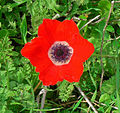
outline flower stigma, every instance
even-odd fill
[[[73,48],[70,46],[69,45],[66,41],[57,41],[49,48],[48,52],[48,56],[52,62],[54,64],[58,66],[62,65],[67,64],[69,63],[73,54]]]

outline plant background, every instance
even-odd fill
[[[120,67],[120,38],[120,3],[115,3],[105,33],[102,55],[103,61],[104,74],[103,83],[100,91],[100,85],[102,69],[100,60],[101,60],[100,50],[101,46],[103,31],[111,6],[111,0],[0,0],[0,113],[35,113],[39,112],[40,102],[38,104],[36,100],[38,96],[39,92],[43,87],[41,82],[37,89],[34,89],[39,82],[38,75],[39,74],[35,72],[35,68],[30,64],[29,60],[20,55],[20,51],[25,43],[37,36],[37,32],[38,26],[43,22],[43,18],[56,19],[62,21],[66,19],[73,19],[76,23],[79,29],[84,25],[91,19],[100,14],[100,18],[92,22],[81,30],[80,33],[85,39],[87,39],[94,44],[95,50],[94,54],[84,63],[84,72],[77,86],[79,85],[99,113],[120,113],[120,97],[119,99],[120,91]],[[58,82],[57,85],[48,87],[47,90],[48,90],[45,102],[45,106],[43,110],[42,109],[43,113],[93,113],[88,104],[87,103],[74,86],[77,83],[70,83],[66,81]],[[41,101],[42,94],[40,97],[40,101]]]

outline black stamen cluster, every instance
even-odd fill
[[[52,50],[51,55],[52,53],[52,57],[54,61],[64,63],[69,60],[72,53],[70,52],[72,51],[69,47],[69,46],[62,44],[56,43],[58,44],[56,44],[51,48]]]

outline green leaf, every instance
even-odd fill
[[[92,102],[94,102],[96,98],[97,94],[97,90],[96,89],[91,99]]]
[[[110,25],[108,25],[106,29],[108,31],[114,33],[115,32],[114,28]]]
[[[19,44],[24,45],[24,44],[23,40],[15,38],[12,38],[15,42]]]
[[[104,108],[103,107],[99,107],[98,110],[100,113],[104,113]]]
[[[116,29],[118,30],[116,31],[119,36],[120,34],[120,29]]]
[[[27,33],[27,23],[25,13],[22,18],[22,21],[20,27],[21,34],[23,39],[24,43],[27,43],[26,37]]]
[[[49,9],[53,9],[54,11],[56,4],[56,0],[44,0],[46,1],[46,5]]]
[[[112,106],[110,105],[105,112],[106,113],[110,113],[112,108]]]
[[[88,8],[88,9],[81,11],[81,13],[85,13],[91,11],[91,10],[96,11],[100,11],[100,9],[98,8]]]
[[[36,0],[33,2],[30,0],[28,0],[27,5],[27,9],[31,16],[32,28],[33,28],[32,31],[35,32],[37,31],[39,25],[43,22],[43,18],[50,18],[49,14],[48,13],[48,7],[46,7],[46,2],[42,0]]]
[[[106,93],[105,93],[102,95],[101,96],[99,100],[100,103],[104,102],[108,100],[110,101],[110,95]]]
[[[28,1],[26,0],[21,0],[21,2],[18,2],[10,4],[4,5],[4,8],[9,10],[7,11],[10,12],[14,9],[13,8],[18,6]],[[16,0],[16,1],[17,1],[18,0]]]
[[[82,19],[87,19],[87,17],[83,15],[80,15],[79,18]]]
[[[83,98],[83,96],[75,105],[72,110],[72,113],[73,113],[74,110],[77,109],[77,108],[80,104]]]
[[[88,2],[89,4],[89,0],[75,0],[78,5],[86,5]]]
[[[108,17],[109,11],[111,7],[111,4],[109,0],[101,0],[98,4],[98,8],[100,8],[102,12],[102,15],[106,17]]]
[[[8,53],[8,55],[13,56],[18,56],[19,54],[19,53],[15,51],[11,51],[13,52]]]
[[[18,31],[17,33],[16,29],[8,29],[8,35],[12,37],[14,37],[18,35]]]
[[[26,0],[12,0],[17,3],[22,3],[28,1]]]
[[[108,80],[104,81],[101,88],[101,93],[105,93],[115,95],[116,89],[116,80],[115,76],[113,76]]]
[[[60,101],[65,101],[63,102],[67,101],[74,88],[73,83],[69,83],[69,82],[65,80],[62,82],[61,83],[59,87],[59,98],[62,100]],[[63,87],[64,87],[64,88],[63,89]]]
[[[1,31],[0,29],[0,38],[2,38],[8,35],[8,31],[6,29],[2,29]]]

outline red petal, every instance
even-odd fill
[[[65,20],[62,22],[55,20],[48,19],[44,19],[43,22],[39,27],[38,32],[38,36],[43,36],[47,39],[50,44],[52,44],[56,41],[66,41],[71,39],[74,33],[75,34],[79,34],[79,30],[77,26],[73,20]]]
[[[75,56],[73,56],[70,62],[68,63],[70,64],[64,65],[62,67],[62,71],[65,75],[64,79],[70,82],[79,82],[81,76],[83,72],[84,67],[83,69],[83,63],[81,63],[79,58]]]
[[[35,38],[31,40],[31,42],[26,43],[24,47],[22,48],[21,53],[22,55],[30,60],[31,64],[35,66],[35,67],[39,67],[39,68],[42,72],[45,68],[46,67],[50,64],[52,63],[48,57],[48,50],[50,46],[46,40],[44,39],[46,38],[42,38],[38,37],[40,38]]]
[[[45,19],[43,19],[43,23],[39,26],[38,31],[38,36],[43,36],[47,39],[50,44],[54,43],[55,39],[54,38],[54,34],[56,30],[56,29],[61,22],[57,20]]]
[[[54,85],[59,81],[63,81],[64,77],[63,78],[64,74],[63,76],[62,72],[60,68],[62,67],[58,66],[52,65],[50,66],[44,71],[40,73],[39,78],[41,81],[42,79],[43,85],[49,86],[47,85]]]
[[[57,28],[55,34],[54,32],[54,36],[56,40],[57,41],[66,41],[71,40],[72,36],[75,34],[79,34],[79,30],[77,26],[73,20],[65,20],[59,24]]]
[[[81,62],[85,62],[93,53],[94,51],[94,47],[92,43],[91,43],[87,40],[80,36],[81,35],[74,34],[72,38],[73,39],[68,42],[72,48],[73,48],[74,52],[73,54],[80,59]]]
[[[43,85],[49,86],[50,85],[54,85],[59,81],[63,81],[64,79],[70,82],[79,82],[81,76],[83,72],[83,63],[81,63],[79,58],[75,56],[73,56],[69,64],[68,64],[61,66],[56,66],[53,64],[48,66],[44,71],[40,73],[39,78],[41,81],[42,79]]]
[[[75,56],[73,56],[69,64],[68,64],[61,66],[55,66],[53,63],[50,67],[50,64],[44,71],[40,73],[39,78],[41,81],[42,79],[43,85],[48,85],[46,86],[50,85],[54,85],[59,81],[63,81],[64,79],[70,82],[77,82],[79,81],[81,76],[83,72],[83,63],[81,63],[79,58]]]

